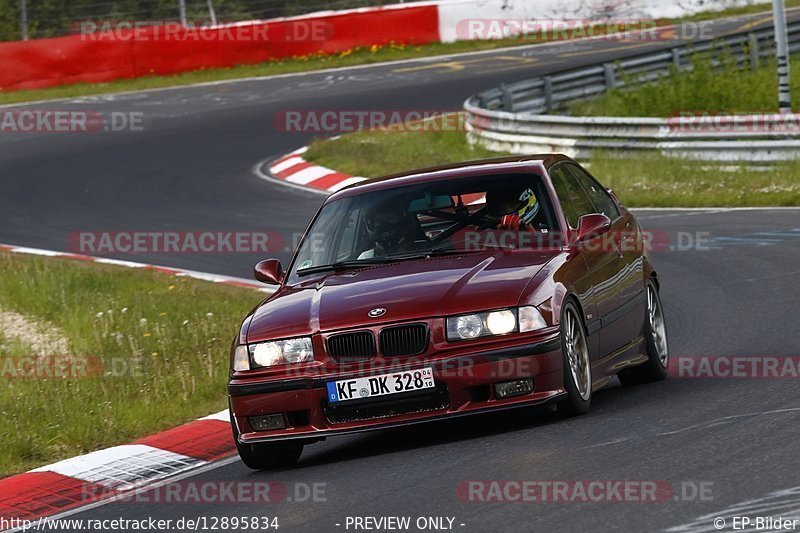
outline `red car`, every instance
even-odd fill
[[[228,389],[233,432],[241,459],[251,468],[264,469],[290,465],[298,460],[304,445],[330,436],[407,425],[496,410],[550,403],[566,416],[587,412],[594,392],[617,375],[625,385],[665,379],[669,357],[657,275],[647,258],[642,230],[633,215],[585,169],[564,155],[546,155],[476,161],[377,179],[347,188],[330,196],[314,218],[286,271],[277,260],[262,261],[255,267],[255,278],[279,288],[247,316],[232,347]]]

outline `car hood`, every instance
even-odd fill
[[[406,261],[321,276],[291,287],[284,287],[255,310],[247,334],[248,342],[305,335],[359,326],[448,315],[516,306],[526,286],[556,252],[498,251]],[[387,309],[381,318],[369,318],[369,311],[377,308]]]

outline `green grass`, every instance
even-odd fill
[[[495,40],[461,41],[453,43],[432,43],[418,46],[392,45],[356,48],[329,55],[321,54],[266,62],[259,64],[197,70],[174,75],[158,75],[93,84],[74,84],[38,90],[4,91],[0,88],[0,105],[31,101],[57,99],[186,85],[206,82],[265,76],[378,63],[390,61],[460,53],[542,43],[553,39],[535,35]],[[679,19],[656,21],[660,24],[690,22],[765,12],[765,5],[757,5],[711,13],[703,13]],[[800,0],[786,0],[787,7],[800,6]]]
[[[614,188],[623,203],[631,207],[780,206],[800,206],[800,161],[774,165],[768,171],[746,167],[722,168],[700,162],[689,162],[667,158],[659,154],[643,153],[634,158],[624,159],[609,153],[595,155],[591,162],[591,171],[607,186]],[[329,140],[320,140],[313,143],[303,158],[324,166],[353,175],[376,177],[396,172],[435,165],[503,155],[470,145],[462,132],[447,131],[409,132],[363,131]]]
[[[467,143],[463,131],[397,131],[393,129],[388,131],[380,130],[361,131],[328,140],[318,140],[312,143],[303,157],[307,160],[352,175],[368,177],[377,177],[414,168],[421,168],[459,161],[492,157],[498,155],[479,146],[472,146]]]
[[[69,379],[22,378],[3,373],[0,394],[0,434],[4,435],[0,453],[0,476],[12,474],[64,458],[123,443],[224,409],[229,346],[245,313],[264,296],[258,292],[156,273],[68,260],[0,253],[0,309],[24,315],[30,321],[54,326],[67,338],[71,356],[99,358],[104,362],[99,374]],[[25,342],[5,331],[0,339],[0,363],[7,363],[11,357],[49,356],[54,354],[33,352]]]
[[[627,159],[609,154],[594,154],[590,166],[591,172],[607,186],[615,190],[623,203],[630,207],[739,207],[762,206],[800,206],[800,160],[773,165],[767,170],[749,167],[720,167],[701,162],[690,162],[668,158],[659,154],[644,153],[638,157]]]
[[[622,116],[663,117],[674,116],[680,112],[695,112],[700,111],[734,113],[761,112],[777,112],[777,76],[774,62],[769,62],[755,71],[735,69],[731,64],[717,70],[713,68],[707,60],[698,60],[693,71],[676,73],[656,83],[651,83],[628,90],[622,89],[612,90],[594,99],[571,103],[569,113],[575,116]],[[792,95],[795,102],[800,100],[800,56],[791,59],[792,81]]]

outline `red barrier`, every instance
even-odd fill
[[[214,29],[187,29],[176,26],[142,27],[49,39],[0,43],[0,90],[8,91],[40,88],[82,82],[94,83],[150,75],[165,75],[200,69],[259,63],[271,60],[318,53],[333,53],[356,47],[387,44],[391,42],[406,44],[422,44],[439,40],[438,9],[434,4],[425,6],[381,8],[274,21]]]

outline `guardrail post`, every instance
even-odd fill
[[[680,69],[682,65],[682,52],[680,48],[672,48],[671,52],[672,54],[672,62],[676,69]]]
[[[514,108],[513,95],[512,91],[504,84],[501,84],[499,88],[502,94],[502,102],[501,107],[504,111],[513,112]]]
[[[757,70],[759,66],[759,44],[758,39],[755,33],[751,33],[748,35],[749,45],[749,51],[751,67],[753,71]]]
[[[549,75],[544,78],[545,105],[545,110],[548,114],[553,108],[553,84],[552,79]]]
[[[616,82],[615,67],[614,63],[604,63],[604,72],[605,84],[606,90],[610,90],[615,89],[617,85]]]

